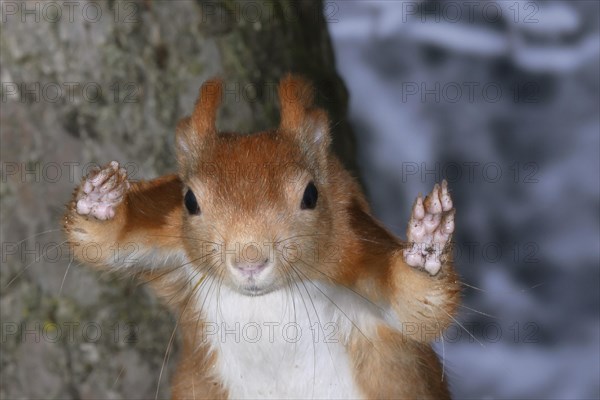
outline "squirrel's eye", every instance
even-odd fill
[[[304,192],[301,204],[301,209],[313,209],[316,207],[318,196],[318,192],[316,187],[312,181],[308,183],[308,184]]]
[[[185,206],[190,214],[195,215],[200,213],[200,209],[195,196],[193,192],[189,189],[188,190],[185,195],[184,200]]]

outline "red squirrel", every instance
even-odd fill
[[[222,81],[216,78],[203,84],[192,114],[177,124],[175,141],[178,173],[147,181],[129,182],[125,170],[115,161],[90,173],[75,191],[64,219],[65,233],[76,257],[100,269],[135,273],[175,310],[182,340],[179,364],[171,382],[172,398],[450,398],[438,357],[429,345],[453,321],[460,299],[460,283],[452,265],[450,243],[454,227],[454,210],[446,182],[435,186],[428,196],[415,199],[405,242],[394,236],[375,219],[358,184],[330,150],[329,120],[325,111],[314,106],[314,87],[301,77],[288,75],[278,84],[281,116],[279,128],[249,135],[217,131],[216,118],[222,95]],[[95,257],[86,257],[86,246],[95,245]],[[123,251],[115,258],[115,245]]]

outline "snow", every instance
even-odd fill
[[[457,210],[457,233],[454,239],[463,252],[456,265],[466,284],[464,302],[458,320],[477,340],[455,325],[450,332],[463,332],[459,339],[436,344],[436,350],[444,356],[454,398],[548,398],[567,399],[600,398],[600,186],[599,47],[599,3],[586,1],[494,2],[503,12],[502,24],[493,24],[483,18],[456,21],[429,15],[423,19],[412,7],[420,2],[399,1],[337,2],[336,22],[330,24],[338,68],[350,91],[350,116],[358,141],[358,160],[375,212],[396,234],[404,235],[410,205],[418,192],[427,193],[440,176],[422,173],[450,163],[494,163],[502,169],[502,179],[493,183],[479,168],[471,180],[464,175],[450,184]],[[431,90],[453,84],[463,87],[468,81],[479,84],[471,101],[465,96],[454,102],[442,93],[423,95],[421,87]],[[525,103],[514,97],[513,87],[534,82],[538,90],[533,101]],[[480,89],[490,82],[503,90],[498,101],[491,102]],[[487,243],[502,249],[500,259],[491,261],[482,251]],[[481,331],[486,327],[501,330],[497,340]],[[407,175],[406,164],[417,165],[420,171]],[[468,256],[466,242],[477,243],[474,252]],[[418,88],[418,94],[407,95],[407,85]],[[536,171],[523,167],[533,162]]]

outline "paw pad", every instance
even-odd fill
[[[410,266],[423,268],[432,275],[438,274],[443,262],[442,258],[454,230],[454,216],[455,212],[445,179],[440,187],[437,183],[430,194],[424,199],[419,195],[414,204],[407,232],[410,247],[404,250],[404,259]]]
[[[101,220],[105,220],[113,218],[115,214],[115,208],[119,205],[130,185],[127,179],[127,174],[125,168],[120,168],[118,162],[113,161],[101,169],[97,168],[90,172],[84,182],[77,199],[76,209],[78,214],[85,215],[89,215]]]

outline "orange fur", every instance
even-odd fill
[[[423,271],[409,266],[403,261],[401,253],[406,244],[394,236],[375,220],[357,183],[329,150],[329,137],[327,117],[324,111],[313,107],[314,90],[306,80],[287,75],[280,83],[281,123],[278,129],[247,136],[217,133],[215,123],[222,87],[221,80],[208,81],[202,88],[191,117],[184,119],[177,127],[176,140],[179,174],[133,184],[112,220],[100,221],[76,214],[76,201],[82,189],[77,189],[65,217],[65,231],[78,259],[102,268],[114,268],[116,263],[109,258],[109,247],[117,243],[120,248],[134,242],[140,253],[152,250],[152,260],[142,259],[146,264],[163,263],[167,254],[186,254],[191,261],[205,257],[203,244],[218,242],[233,243],[259,239],[274,245],[289,238],[311,257],[296,264],[307,278],[344,286],[378,305],[392,309],[401,323],[397,330],[383,324],[378,328],[376,338],[369,340],[354,331],[347,346],[353,365],[355,379],[367,398],[449,398],[437,358],[428,343],[440,334],[451,321],[459,302],[459,283],[449,258],[440,273],[432,277]],[[210,353],[198,340],[198,312],[187,306],[194,290],[183,273],[174,264],[166,273],[151,266],[141,271],[141,278],[149,282],[159,296],[168,299],[179,317],[184,350],[172,384],[173,398],[226,398],[228,390],[209,373],[219,354]],[[290,211],[290,205],[296,205],[307,182],[312,179],[319,189],[319,207],[312,213],[297,215]],[[183,195],[188,187],[197,195],[203,218],[189,217],[183,205]],[[103,255],[91,261],[82,249],[96,241]],[[223,284],[234,285],[224,275]],[[276,285],[285,285],[282,275]]]

